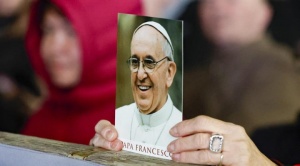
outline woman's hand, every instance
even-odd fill
[[[234,124],[225,122],[205,116],[198,116],[198,117],[188,120],[183,121],[174,126],[170,131],[170,134],[179,138],[171,142],[168,146],[168,151],[173,152],[172,159],[178,162],[213,165],[217,165],[240,166],[240,165],[247,166],[259,165],[270,166],[275,164],[262,154],[248,136],[245,131],[242,127]],[[218,134],[223,136],[223,145],[220,153],[210,151],[210,139],[213,134]],[[212,142],[212,146],[217,147],[221,143],[220,139],[216,139],[216,140]]]

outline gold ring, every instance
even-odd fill
[[[223,154],[221,153],[219,165],[218,163],[218,166],[222,166],[223,156]]]

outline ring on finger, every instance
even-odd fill
[[[223,155],[224,154],[220,153],[221,154],[220,159],[218,166],[222,166],[223,156]]]
[[[222,135],[218,134],[214,134],[210,137],[209,148],[209,149],[211,152],[220,153],[222,152],[222,150],[224,138]]]

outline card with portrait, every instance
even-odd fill
[[[169,130],[176,124],[182,120],[183,90],[183,35],[183,23],[182,21],[140,16],[125,14],[118,14],[118,21],[117,81],[116,104],[116,114],[115,123],[118,133],[118,137],[123,143],[123,150],[130,151],[161,158],[171,159],[170,154],[167,150],[168,144],[176,138],[170,135]]]

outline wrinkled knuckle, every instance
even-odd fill
[[[95,146],[100,147],[105,149],[109,149],[110,151],[110,142],[103,140],[102,141],[98,141]]]
[[[179,157],[177,158],[177,162],[181,162],[185,163],[188,162],[188,157],[187,159],[188,155],[187,157],[186,153],[181,153]]]
[[[177,125],[176,128],[177,128],[176,133],[177,131],[177,135],[182,135],[182,131],[184,131],[184,127],[181,125]]]
[[[112,146],[112,142],[106,141],[105,141],[104,145],[106,149],[113,150]]]
[[[236,131],[240,134],[245,135],[246,133],[246,132],[245,128],[239,125],[235,125],[236,127]]]
[[[182,148],[183,147],[186,145],[183,143],[182,139],[178,139],[178,140],[174,142],[174,144],[176,151],[180,151]]]
[[[198,134],[193,138],[193,142],[197,145],[194,146],[197,146],[199,149],[204,143],[204,138],[199,134]]]
[[[199,115],[201,116],[197,116],[195,119],[195,122],[194,127],[199,126],[201,126],[203,123],[204,125],[207,119],[207,117],[203,115]]]
[[[205,153],[204,158],[205,156],[206,162],[206,163],[211,164],[215,163],[213,156],[214,155],[210,155],[210,153]]]
[[[104,148],[101,142],[99,141],[93,141],[92,144],[93,146],[98,147],[103,147]]]
[[[228,132],[228,133],[232,134],[233,133],[236,135],[242,136],[240,135],[244,136],[246,133],[246,132],[245,128],[239,125],[233,124],[234,123],[229,123]]]
[[[203,121],[207,118],[205,117],[207,116],[201,115],[196,117],[196,121],[199,122]]]

